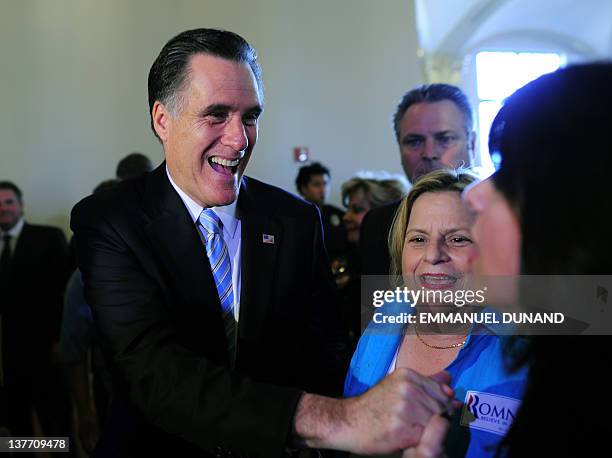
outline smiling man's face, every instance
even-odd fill
[[[4,231],[8,231],[14,227],[23,215],[23,205],[13,190],[9,189],[0,189],[0,228]]]
[[[196,202],[204,207],[228,205],[236,199],[241,178],[257,140],[258,130],[258,118],[262,111],[262,101],[255,77],[248,64],[204,54],[195,54],[190,60],[186,85],[182,92],[184,102],[177,113],[173,114],[161,102],[155,102],[152,115],[155,129],[163,144],[169,173],[178,186]]]

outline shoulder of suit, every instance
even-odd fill
[[[64,233],[60,228],[54,226],[37,224],[33,224],[26,222],[23,227],[22,232],[29,232],[32,234],[39,234],[56,235],[61,234],[63,237]]]
[[[316,210],[315,206],[296,195],[275,186],[250,177],[245,177],[245,189],[250,196],[252,196],[257,206],[261,208],[261,211],[265,211],[279,215],[289,216],[312,215]]]
[[[146,174],[137,178],[123,181],[112,187],[95,194],[92,194],[84,198],[73,207],[71,214],[71,226],[74,219],[80,219],[95,220],[101,217],[108,217],[111,215],[133,215],[136,209],[140,208],[147,179],[150,174]]]

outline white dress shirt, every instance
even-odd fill
[[[234,315],[237,323],[239,319],[240,301],[241,269],[240,270],[241,245],[241,222],[237,214],[237,199],[232,204],[225,206],[211,207],[220,219],[223,225],[223,232],[222,236],[227,246],[230,258],[232,271],[232,285],[234,301]],[[201,213],[204,208],[191,199],[173,180],[166,165],[166,172],[169,180],[188,210],[193,222],[197,225],[198,220]],[[204,240],[202,248],[205,252]],[[198,228],[198,234],[202,234]]]

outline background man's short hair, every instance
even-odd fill
[[[18,186],[12,182],[7,180],[3,180],[5,181],[0,181],[0,190],[10,190],[14,192],[20,204],[23,204],[23,197],[22,192]]]
[[[452,85],[439,83],[421,85],[404,94],[399,104],[393,117],[393,126],[397,141],[399,142],[400,132],[400,124],[403,117],[407,110],[413,105],[420,103],[433,103],[448,100],[454,103],[464,116],[466,133],[470,133],[473,129],[473,114],[471,105],[466,95],[459,87]]]
[[[328,168],[327,168],[317,161],[309,165],[303,166],[299,169],[295,182],[297,190],[301,195],[302,193],[301,189],[309,184],[310,180],[313,175],[326,175],[331,178],[331,176]]]
[[[144,173],[152,171],[153,165],[150,159],[142,153],[134,152],[125,157],[118,163],[116,171],[116,177],[121,180],[127,179],[142,175]]]
[[[149,72],[148,79],[148,92],[149,114],[151,115],[153,106],[157,100],[167,106],[171,113],[176,114],[180,111],[184,102],[182,92],[189,79],[189,63],[192,56],[198,54],[206,54],[242,63],[249,65],[255,77],[261,97],[263,98],[263,88],[261,78],[261,71],[254,48],[240,36],[232,32],[220,29],[200,28],[182,32],[167,42],[154,62]],[[153,120],[151,116],[151,125],[153,132],[157,135],[153,127]]]

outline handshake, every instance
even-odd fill
[[[435,458],[444,456],[443,440],[449,426],[445,416],[450,415],[459,403],[453,400],[453,390],[449,387],[450,377],[445,371],[428,378],[409,369],[402,368],[396,370],[377,385],[362,395],[345,399],[334,399],[306,393],[299,402],[294,423],[295,433],[308,447],[339,450],[360,454],[383,454],[404,450],[404,457]]]

